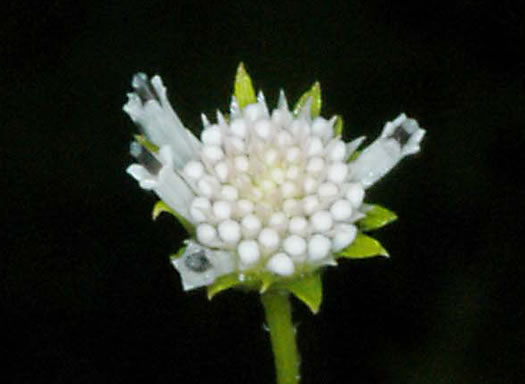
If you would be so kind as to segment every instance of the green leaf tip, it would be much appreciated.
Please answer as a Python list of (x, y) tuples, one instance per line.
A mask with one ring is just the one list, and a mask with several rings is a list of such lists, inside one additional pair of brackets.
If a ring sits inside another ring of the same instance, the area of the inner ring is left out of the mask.
[(251, 78), (247, 72), (243, 63), (241, 62), (238, 67), (235, 78), (234, 87), (234, 95), (240, 108), (242, 109), (247, 105), (256, 102), (256, 96), (255, 91), (253, 87)]
[(321, 90), (320, 82), (316, 81), (309, 90), (300, 97), (293, 110), (294, 115), (298, 115), (301, 110), (311, 98), (311, 104), (310, 109), (312, 117), (317, 117), (320, 115), (322, 103)]
[(320, 272), (314, 272), (314, 273), (293, 279), (287, 282), (276, 284), (278, 288), (290, 291), (295, 297), (301, 301), (315, 314), (317, 314), (320, 308), (322, 301), (322, 281)]
[(336, 117), (336, 121), (334, 127), (334, 137), (342, 136), (343, 132), (344, 122), (342, 116), (338, 115)]
[(209, 300), (212, 300), (214, 296), (223, 291), (227, 290), (236, 286), (242, 284), (242, 282), (237, 274), (229, 274), (220, 277), (213, 283), (207, 287), (207, 296)]
[(355, 150), (352, 154), (348, 159), (347, 162), (351, 162), (356, 160), (358, 158), (362, 151), (358, 150)]
[(182, 216), (175, 211), (170, 207), (163, 201), (159, 199), (155, 204), (152, 211), (152, 217), (154, 221), (163, 213), (167, 213), (175, 217), (184, 228), (189, 234), (194, 234), (195, 230), (194, 226)]
[(186, 246), (182, 246), (176, 253), (170, 255), (170, 259), (172, 259), (172, 260), (180, 258), (184, 253), (186, 249)]
[(257, 291), (261, 293), (265, 292), (277, 279), (268, 273), (251, 273), (232, 273), (218, 277), (212, 284), (207, 287), (207, 295), (209, 300), (210, 300), (219, 293), (232, 288), (238, 287), (247, 290)]
[(334, 256), (352, 259), (360, 259), (372, 257), (377, 256), (382, 256), (389, 257), (389, 255), (385, 248), (375, 239), (364, 234), (359, 231), (356, 237), (349, 247), (341, 251)]
[(379, 205), (370, 205), (365, 217), (357, 222), (359, 228), (363, 231), (369, 231), (377, 229), (387, 225), (398, 219), (398, 216), (394, 212), (387, 209)]

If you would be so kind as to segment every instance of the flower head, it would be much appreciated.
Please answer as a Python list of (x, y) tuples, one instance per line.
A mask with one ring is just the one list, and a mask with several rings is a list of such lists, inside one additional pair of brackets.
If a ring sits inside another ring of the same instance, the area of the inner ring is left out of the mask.
[[(425, 132), (416, 121), (402, 114), (386, 124), (380, 137), (361, 151), (357, 151), (364, 137), (346, 143), (341, 139), (342, 121), (340, 117), (325, 118), (320, 116), (321, 99), (319, 83), (314, 84), (291, 111), (282, 90), (275, 110), (270, 110), (262, 92), (255, 96), (250, 79), (241, 64), (238, 71), (229, 116), (218, 113), (214, 124), (203, 115), (203, 129), (199, 139), (184, 126), (168, 101), (165, 88), (159, 76), (150, 78), (140, 73), (134, 76), (132, 83), (134, 92), (128, 94), (129, 99), (124, 109), (143, 132), (132, 145), (131, 153), (138, 161), (126, 170), (137, 180), (142, 188), (152, 190), (193, 232), (184, 249), (172, 262), (181, 275), (185, 290), (212, 284), (221, 276), (234, 275), (241, 283), (246, 276), (257, 276), (275, 281), (308, 275), (325, 265), (330, 265), (361, 237), (362, 223), (370, 223), (378, 213), (375, 207), (363, 203), (367, 189), (387, 173), (404, 157), (419, 151), (419, 144)], [(389, 221), (394, 217), (382, 211), (382, 221)]]

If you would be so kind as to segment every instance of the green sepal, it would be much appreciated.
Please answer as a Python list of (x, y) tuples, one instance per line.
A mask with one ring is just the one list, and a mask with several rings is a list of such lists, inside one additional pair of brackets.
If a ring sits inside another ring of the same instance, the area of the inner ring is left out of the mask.
[(276, 284), (276, 288), (290, 291), (295, 297), (301, 301), (315, 314), (319, 311), (322, 301), (322, 283), (320, 270), (307, 275), (298, 277), (286, 282)]
[(269, 286), (273, 284), (275, 278), (268, 273), (232, 273), (218, 277), (212, 284), (207, 287), (207, 294), (209, 301), (216, 295), (221, 292), (235, 287), (242, 288), (246, 290), (256, 290), (262, 293), (267, 290)]
[(137, 135), (134, 135), (134, 139), (141, 145), (150, 152), (155, 153), (159, 152), (159, 147), (147, 139), (144, 135), (139, 134), (135, 134)]
[(256, 102), (256, 96), (255, 91), (252, 84), (252, 81), (244, 66), (242, 62), (238, 66), (235, 78), (234, 87), (234, 94), (240, 109), (244, 108), (246, 105), (251, 104)]
[(389, 255), (385, 248), (375, 239), (364, 234), (360, 232), (358, 232), (357, 236), (350, 246), (339, 252), (334, 257), (340, 257), (352, 259), (359, 259), (372, 257), (377, 256), (383, 256), (388, 257)]
[(343, 132), (344, 122), (342, 116), (338, 115), (336, 117), (336, 121), (334, 127), (334, 137), (342, 136)]
[(370, 205), (366, 213), (366, 217), (358, 221), (357, 220), (357, 224), (362, 231), (369, 231), (377, 229), (389, 224), (394, 221), (399, 217), (393, 212), (379, 205)]
[(295, 106), (293, 110), (294, 115), (298, 115), (302, 107), (305, 105), (309, 98), (311, 98), (311, 117), (317, 117), (320, 115), (322, 103), (320, 82), (315, 82), (310, 89), (301, 96)]
[(207, 296), (209, 300), (212, 300), (214, 296), (221, 292), (229, 289), (239, 285), (243, 283), (239, 278), (239, 274), (230, 274), (219, 277), (211, 285), (207, 286)]
[(166, 213), (170, 214), (175, 217), (184, 228), (189, 234), (194, 234), (195, 230), (194, 226), (188, 221), (170, 207), (163, 201), (159, 199), (155, 204), (152, 211), (152, 217), (155, 221), (161, 213)]
[(182, 246), (176, 253), (170, 255), (170, 259), (172, 260), (180, 258), (184, 253), (186, 249), (186, 246)]
[(309, 274), (288, 279), (276, 276), (269, 273), (233, 273), (218, 277), (212, 284), (207, 287), (207, 297), (210, 300), (218, 294), (224, 291), (234, 288), (238, 288), (250, 291), (257, 291), (261, 294), (269, 290), (281, 290), (290, 292), (307, 306), (313, 313), (317, 313), (320, 307), (322, 300), (322, 284), (320, 272), (316, 271)]
[(359, 150), (355, 150), (350, 156), (347, 161), (347, 162), (351, 162), (357, 159), (361, 153), (361, 151)]

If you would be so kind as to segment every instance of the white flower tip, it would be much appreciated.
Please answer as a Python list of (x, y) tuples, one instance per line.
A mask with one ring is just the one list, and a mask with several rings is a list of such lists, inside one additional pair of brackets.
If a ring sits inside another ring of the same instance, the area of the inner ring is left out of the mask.
[(196, 234), (197, 240), (201, 243), (205, 245), (211, 245), (216, 241), (217, 237), (217, 232), (215, 228), (211, 225), (206, 223), (202, 223), (204, 224), (199, 224), (196, 229)]
[(258, 240), (261, 245), (261, 246), (267, 250), (275, 250), (278, 248), (280, 241), (279, 235), (275, 229), (271, 228), (264, 228), (260, 233), (258, 237)]
[(221, 190), (221, 194), (222, 198), (228, 201), (232, 202), (237, 200), (239, 195), (238, 189), (233, 186), (228, 184), (224, 185)]
[(225, 243), (230, 244), (234, 244), (238, 243), (241, 237), (241, 233), (240, 226), (236, 221), (230, 220), (225, 220), (219, 224), (218, 229), (219, 236)]
[(256, 122), (254, 126), (254, 130), (257, 135), (262, 139), (265, 140), (269, 140), (273, 134), (273, 127), (272, 123), (268, 120), (265, 120), (261, 119)]
[(247, 132), (247, 127), (246, 123), (243, 119), (239, 118), (237, 119), (233, 119), (230, 124), (230, 130), (236, 137), (243, 138), (246, 136)]
[(259, 90), (257, 94), (257, 102), (264, 106), (266, 106), (266, 102), (264, 94), (262, 90)]
[(267, 269), (272, 272), (278, 275), (285, 276), (291, 276), (295, 271), (295, 266), (291, 258), (287, 254), (283, 253), (277, 253), (270, 258), (267, 264)]
[(204, 129), (208, 128), (211, 124), (209, 120), (205, 114), (203, 113), (201, 113), (201, 118), (202, 124)]
[(286, 97), (283, 89), (280, 89), (279, 93), (278, 102), (278, 109), (284, 110), (288, 111), (289, 109)]
[(288, 219), (286, 215), (282, 212), (276, 212), (271, 215), (268, 221), (268, 225), (272, 228), (280, 232), (285, 231), (288, 225)]
[(342, 183), (346, 178), (348, 174), (348, 168), (347, 164), (340, 162), (339, 162), (331, 164), (328, 168), (327, 175), (327, 179), (332, 182), (338, 184)]
[(328, 158), (333, 162), (340, 162), (344, 161), (346, 157), (347, 149), (345, 143), (341, 140), (335, 140), (331, 146), (330, 151), (328, 154)]
[(336, 184), (335, 184), (331, 182), (326, 182), (321, 184), (318, 188), (318, 195), (321, 200), (325, 201), (333, 198), (338, 195), (339, 191), (339, 189)]
[(262, 225), (260, 219), (256, 215), (252, 214), (248, 214), (242, 219), (241, 224), (241, 230), (244, 237), (249, 238), (253, 238), (257, 236), (261, 229)]
[(223, 159), (224, 155), (224, 153), (220, 146), (212, 145), (208, 145), (210, 146), (205, 146), (202, 150), (202, 156), (211, 163), (215, 163)]
[(305, 217), (301, 216), (295, 216), (290, 219), (288, 229), (290, 233), (303, 236), (308, 234), (308, 222)]
[(320, 234), (315, 234), (317, 235), (312, 236), (308, 244), (308, 256), (311, 261), (318, 261), (324, 259), (330, 255), (331, 247), (332, 245), (330, 239)]
[(191, 203), (190, 210), (190, 214), (192, 218), (195, 222), (203, 222), (207, 220), (211, 207), (211, 203), (207, 198), (203, 197), (196, 197)]
[(232, 96), (230, 106), (230, 118), (233, 119), (239, 117), (240, 115), (241, 114), (239, 105), (237, 100), (235, 96), (233, 94)]
[(204, 167), (201, 162), (197, 161), (189, 161), (184, 167), (183, 172), (185, 176), (192, 180), (197, 180), (201, 178), (204, 174)]
[(217, 122), (219, 126), (223, 127), (227, 126), (227, 124), (226, 120), (224, 116), (220, 110), (217, 110), (216, 113), (217, 118)]
[(253, 240), (245, 240), (240, 242), (237, 249), (240, 261), (245, 265), (251, 265), (259, 261), (260, 257), (260, 252), (259, 247), (257, 242)]
[(213, 205), (212, 209), (215, 219), (220, 221), (230, 219), (230, 218), (232, 214), (232, 207), (230, 202), (226, 201), (219, 200), (214, 202)]
[(217, 125), (211, 125), (204, 129), (201, 133), (201, 140), (205, 146), (220, 146), (222, 142), (222, 135), (220, 129)]
[(332, 216), (335, 221), (344, 221), (348, 220), (352, 217), (353, 211), (352, 205), (349, 200), (344, 199), (340, 199), (335, 202), (330, 208), (330, 212)]
[(139, 164), (131, 164), (125, 171), (134, 178), (134, 179), (138, 181), (141, 188), (146, 190), (150, 190), (154, 189), (157, 185), (157, 181), (155, 177), (151, 175), (145, 167)]
[(332, 240), (332, 251), (336, 252), (340, 251), (345, 248), (353, 242), (357, 234), (357, 229), (354, 225), (346, 224), (339, 224), (335, 229), (335, 233)]
[(346, 191), (345, 196), (347, 200), (351, 202), (354, 208), (358, 208), (362, 204), (365, 194), (365, 192), (363, 186), (359, 183), (348, 183), (346, 186)]
[(306, 242), (303, 237), (296, 235), (292, 235), (283, 240), (283, 250), (293, 258), (299, 257), (305, 253), (307, 247)]
[(310, 223), (314, 231), (319, 232), (325, 232), (331, 229), (333, 224), (333, 220), (331, 215), (328, 211), (322, 210), (312, 215), (310, 219)]

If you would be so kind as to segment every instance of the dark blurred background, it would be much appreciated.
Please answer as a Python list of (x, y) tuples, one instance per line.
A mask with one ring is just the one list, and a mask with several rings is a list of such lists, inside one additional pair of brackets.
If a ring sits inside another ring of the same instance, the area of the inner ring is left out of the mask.
[(174, 1), (70, 2), (57, 0), (37, 3), (11, 2), (4, 6), (0, 28), (1, 92), (3, 208), (6, 226), (0, 262), (1, 349), (5, 349), (1, 383), (234, 383), (274, 383), (272, 356), (257, 296), (231, 292), (208, 302), (202, 290), (185, 294), (167, 256), (178, 249), (184, 237), (183, 229), (168, 216), (152, 222), (150, 214), (155, 198), (142, 191), (124, 170), (131, 161), (127, 147), (135, 128), (121, 110), (132, 74), (139, 70), (163, 75), (175, 107), (185, 124), (199, 133), (201, 111), (213, 115), (216, 108), (227, 110), (234, 72), (239, 61), (244, 61), (256, 84), (273, 104), (281, 86), (293, 100), (318, 79), (323, 87), (326, 116), (341, 112), (346, 122), (345, 138), (378, 135), (384, 122), (404, 111), (428, 129), (421, 153), (405, 162), (369, 192), (368, 200), (388, 206), (401, 216), (398, 222), (375, 233), (391, 254), (392, 258), (347, 262), (325, 272), (325, 298), (320, 315), (313, 316), (298, 302), (295, 307), (305, 383), (420, 383), (521, 383), (525, 353), (523, 243), (520, 238), (524, 203), (519, 156), (524, 144), (525, 110), (524, 12), (519, 1), (424, 1), (392, 2), (378, 0), (337, 2), (182, 2)]

